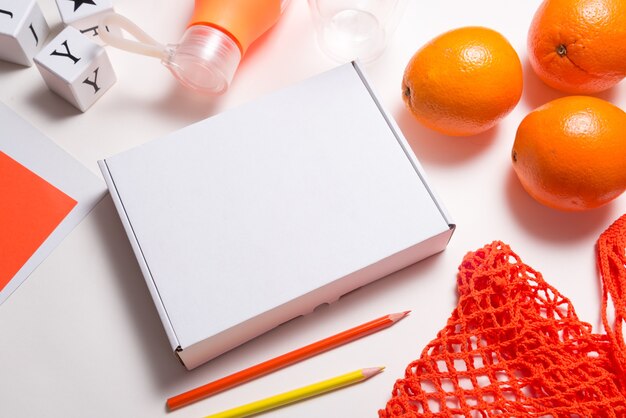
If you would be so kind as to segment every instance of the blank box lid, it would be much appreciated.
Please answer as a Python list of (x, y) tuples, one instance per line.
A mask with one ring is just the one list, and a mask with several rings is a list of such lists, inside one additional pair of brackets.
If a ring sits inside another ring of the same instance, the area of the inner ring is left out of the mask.
[[(427, 185), (418, 162), (390, 117), (383, 111), (356, 64), (349, 64), (190, 126), (161, 139), (113, 157), (100, 163), (171, 341), (189, 368), (197, 365), (323, 303), (332, 302), (345, 293), (443, 249), (451, 233), (451, 223)], [(436, 236), (443, 236), (441, 243), (425, 248), (421, 244)]]

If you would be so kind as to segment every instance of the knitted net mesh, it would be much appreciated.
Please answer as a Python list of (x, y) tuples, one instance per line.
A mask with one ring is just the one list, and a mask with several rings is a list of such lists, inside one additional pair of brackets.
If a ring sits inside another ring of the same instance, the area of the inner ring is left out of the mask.
[[(591, 325), (579, 320), (570, 301), (545, 281), (540, 273), (522, 262), (507, 244), (497, 241), (466, 255), (459, 268), (458, 281), (459, 302), (446, 325), (424, 349), (420, 358), (408, 365), (404, 378), (397, 380), (385, 409), (379, 411), (379, 418), (407, 417), (626, 417), (626, 349), (622, 329), (626, 314), (626, 214), (602, 234), (597, 244), (597, 259), (603, 286), (602, 319), (607, 334), (593, 334)], [(615, 309), (615, 319), (611, 322), (606, 314), (610, 304)]]

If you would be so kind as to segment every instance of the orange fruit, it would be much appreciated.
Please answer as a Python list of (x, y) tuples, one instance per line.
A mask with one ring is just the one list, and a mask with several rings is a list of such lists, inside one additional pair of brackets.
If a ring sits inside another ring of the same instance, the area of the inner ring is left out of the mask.
[(605, 90), (616, 84), (626, 76), (626, 0), (545, 0), (538, 9), (532, 22), (528, 36), (528, 46), (530, 63), (537, 74), (545, 83), (554, 88), (570, 93), (593, 93)]
[(579, 211), (599, 207), (618, 197), (626, 188), (626, 113), (612, 104), (598, 98), (585, 96), (569, 96), (552, 101), (530, 112), (519, 125), (512, 151), (513, 167), (524, 189), (538, 202), (553, 208), (569, 211)]
[(445, 134), (455, 136), (474, 135), (490, 129), (516, 106), (522, 94), (522, 68), (518, 55), (506, 39), (496, 31), (482, 27), (464, 27), (447, 32), (433, 39), (416, 52), (410, 60), (405, 70), (402, 85), (404, 102), (419, 122), (432, 129)]

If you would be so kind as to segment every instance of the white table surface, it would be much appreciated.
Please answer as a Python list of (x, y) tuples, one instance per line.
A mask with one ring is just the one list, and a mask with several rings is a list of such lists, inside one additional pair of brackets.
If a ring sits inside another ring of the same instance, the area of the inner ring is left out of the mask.
[[(542, 272), (547, 280), (572, 300), (580, 317), (598, 328), (600, 292), (594, 257), (594, 241), (608, 225), (626, 211), (626, 195), (603, 208), (585, 213), (562, 213), (538, 205), (521, 188), (512, 170), (509, 156), (517, 125), (528, 111), (562, 94), (545, 87), (532, 73), (525, 55), (526, 32), (539, 1), (460, 0), (410, 1), (397, 32), (383, 56), (365, 69), (383, 103), (397, 120), (458, 227), (446, 251), (346, 296), (335, 304), (287, 324), (189, 373), (174, 357), (110, 197), (105, 198), (0, 308), (0, 417), (198, 417), (362, 367), (387, 365), (385, 373), (361, 384), (265, 414), (269, 417), (373, 417), (389, 398), (393, 382), (445, 324), (456, 303), (455, 280), (456, 270), (464, 254), (496, 239), (508, 242), (524, 261)], [(306, 1), (294, 0), (279, 23), (250, 49), (228, 93), (214, 100), (184, 91), (156, 60), (108, 49), (119, 82), (97, 103), (83, 115), (47, 89), (36, 69), (0, 62), (0, 99), (97, 174), (97, 161), (284, 86), (329, 69), (337, 65), (317, 49)], [(414, 52), (427, 40), (444, 31), (464, 25), (484, 25), (500, 31), (514, 45), (524, 63), (525, 87), (519, 106), (495, 129), (473, 138), (449, 138), (429, 131), (416, 123), (402, 104), (400, 84), (404, 67)], [(412, 309), (412, 314), (392, 328), (169, 414), (164, 407), (167, 397), (384, 314)], [(177, 42), (192, 8), (192, 0), (116, 0), (116, 11), (131, 18), (162, 42)], [(53, 0), (38, 0), (55, 33), (61, 29), (59, 16)], [(626, 108), (626, 82), (600, 96)]]

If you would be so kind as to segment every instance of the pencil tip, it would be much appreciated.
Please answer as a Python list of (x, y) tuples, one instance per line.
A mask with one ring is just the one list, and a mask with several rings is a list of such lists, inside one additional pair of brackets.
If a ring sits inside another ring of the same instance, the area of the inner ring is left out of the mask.
[(381, 367), (365, 368), (361, 370), (361, 371), (363, 375), (366, 379), (378, 374), (382, 372), (385, 368), (384, 366)]
[(388, 316), (391, 321), (396, 322), (406, 317), (411, 311), (403, 311), (405, 312), (391, 314), (389, 315)]

